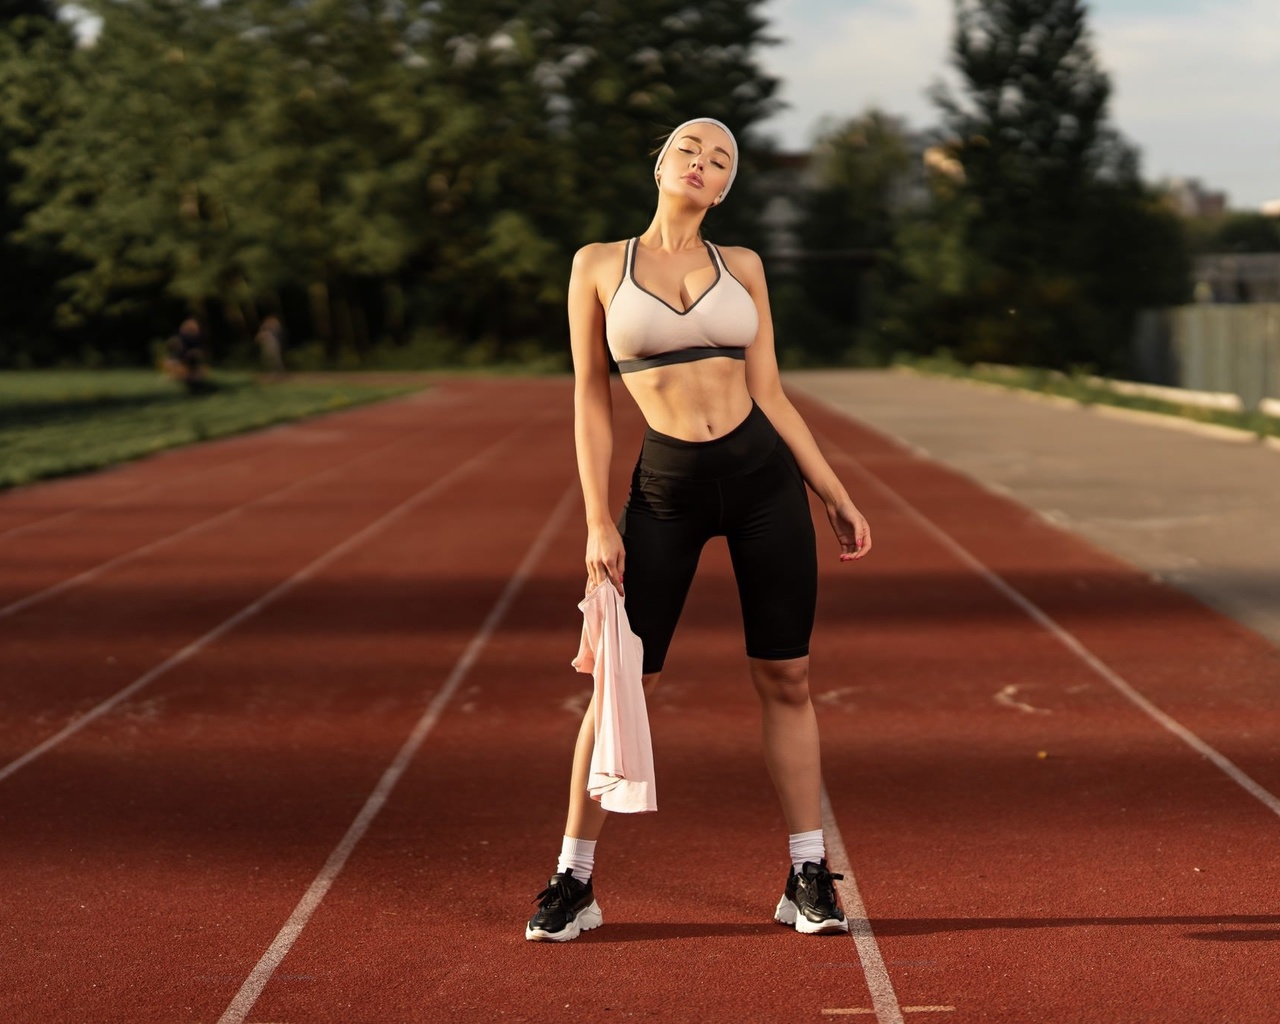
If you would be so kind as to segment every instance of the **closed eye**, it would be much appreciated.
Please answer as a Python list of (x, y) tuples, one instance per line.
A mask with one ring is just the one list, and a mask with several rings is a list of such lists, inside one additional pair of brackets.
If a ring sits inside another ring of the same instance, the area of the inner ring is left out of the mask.
[[(718, 160), (713, 158), (711, 162), (714, 166), (720, 169), (724, 169), (726, 165)], [(678, 151), (683, 153), (694, 154), (693, 150), (683, 147), (677, 146)]]

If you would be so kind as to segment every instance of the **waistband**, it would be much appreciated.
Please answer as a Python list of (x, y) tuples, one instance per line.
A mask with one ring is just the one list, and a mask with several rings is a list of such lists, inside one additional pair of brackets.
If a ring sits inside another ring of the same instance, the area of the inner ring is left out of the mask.
[(658, 475), (698, 479), (719, 479), (745, 474), (759, 467), (773, 454), (781, 439), (773, 425), (753, 399), (751, 411), (739, 425), (720, 437), (705, 441), (691, 441), (670, 436), (649, 428), (645, 431), (639, 460), (641, 468)]

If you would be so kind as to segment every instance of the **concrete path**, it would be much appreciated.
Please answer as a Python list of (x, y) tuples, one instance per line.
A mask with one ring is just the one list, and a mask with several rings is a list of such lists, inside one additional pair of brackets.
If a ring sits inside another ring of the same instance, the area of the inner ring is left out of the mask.
[(1108, 407), (1087, 408), (991, 386), (895, 371), (788, 372), (786, 385), (827, 402), (999, 492), (1006, 493), (1061, 526), (1187, 592), (1280, 645), (1280, 450), (1223, 436), (1157, 426)]

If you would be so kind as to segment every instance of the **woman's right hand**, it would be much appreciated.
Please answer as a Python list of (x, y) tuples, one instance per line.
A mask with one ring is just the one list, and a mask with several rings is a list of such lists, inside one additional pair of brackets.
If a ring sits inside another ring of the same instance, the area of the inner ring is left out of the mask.
[(612, 581), (619, 594), (623, 594), (623, 576), (625, 560), (625, 550), (622, 538), (616, 526), (610, 522), (589, 527), (586, 551), (586, 565), (588, 577), (588, 594), (608, 578)]

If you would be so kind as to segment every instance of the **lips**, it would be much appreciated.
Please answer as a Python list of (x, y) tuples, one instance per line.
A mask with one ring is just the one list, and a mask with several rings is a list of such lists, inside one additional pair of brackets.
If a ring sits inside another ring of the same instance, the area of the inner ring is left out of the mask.
[(703, 178), (696, 172), (690, 172), (682, 176), (682, 180), (686, 181), (695, 187), (700, 188), (704, 187)]

